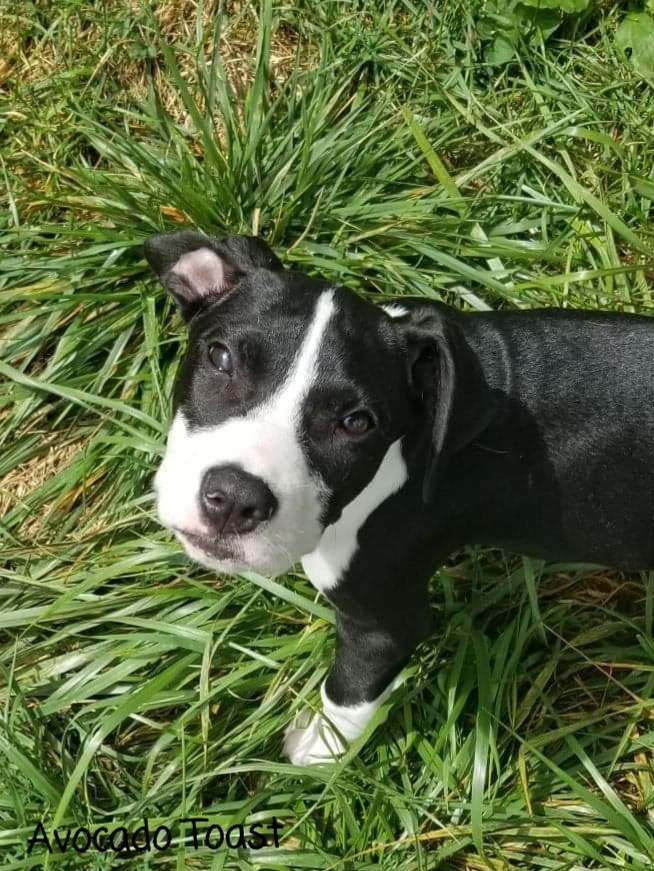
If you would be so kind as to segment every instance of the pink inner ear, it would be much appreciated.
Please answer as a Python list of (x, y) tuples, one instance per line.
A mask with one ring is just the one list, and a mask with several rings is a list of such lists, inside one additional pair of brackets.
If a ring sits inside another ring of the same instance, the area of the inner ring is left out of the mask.
[(208, 248), (200, 248), (182, 255), (172, 269), (172, 274), (182, 280), (184, 284), (188, 289), (188, 299), (198, 299), (212, 293), (219, 293), (224, 289), (226, 276), (224, 263), (216, 253)]

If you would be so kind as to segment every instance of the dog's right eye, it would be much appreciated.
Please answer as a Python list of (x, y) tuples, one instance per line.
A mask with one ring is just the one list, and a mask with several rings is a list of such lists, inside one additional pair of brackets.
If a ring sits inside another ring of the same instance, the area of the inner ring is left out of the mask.
[(365, 434), (369, 431), (374, 428), (374, 421), (371, 415), (365, 411), (355, 411), (345, 416), (340, 422), (341, 429), (351, 436), (361, 436)]
[(214, 344), (209, 347), (208, 355), (211, 363), (217, 370), (230, 376), (233, 372), (233, 363), (231, 353), (228, 348), (221, 344)]

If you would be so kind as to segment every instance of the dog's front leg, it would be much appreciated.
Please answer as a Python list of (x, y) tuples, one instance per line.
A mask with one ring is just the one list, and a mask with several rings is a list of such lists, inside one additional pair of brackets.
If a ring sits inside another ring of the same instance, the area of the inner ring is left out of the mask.
[(396, 679), (417, 645), (428, 632), (429, 614), (422, 608), (419, 617), (398, 620), (398, 615), (367, 617), (353, 617), (341, 611), (337, 611), (337, 636), (335, 664), (321, 688), (322, 710), (318, 713), (303, 711), (286, 732), (284, 752), (294, 764), (311, 764), (331, 761), (345, 751), (347, 744), (360, 736), (377, 709), (391, 693)]

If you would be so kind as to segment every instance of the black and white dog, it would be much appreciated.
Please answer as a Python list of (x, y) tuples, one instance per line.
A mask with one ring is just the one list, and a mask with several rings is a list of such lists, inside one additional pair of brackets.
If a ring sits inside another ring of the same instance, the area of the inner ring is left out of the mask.
[(343, 288), (285, 268), (262, 240), (239, 235), (219, 240), (187, 231), (154, 237), (145, 246), (146, 259), (176, 299), (189, 328), (188, 350), (179, 377), (175, 412), (165, 456), (156, 477), (158, 513), (194, 560), (219, 572), (283, 573), (300, 559), (309, 579), (337, 608), (336, 661), (322, 689), (323, 712), (292, 726), (286, 735), (285, 753), (296, 763), (328, 761), (363, 730), (419, 642), (431, 632), (427, 582), (449, 552), (466, 544), (489, 544), (541, 558), (599, 563), (627, 569), (654, 567), (654, 320), (631, 315), (558, 310), (459, 313), (443, 304), (421, 300), (377, 307)]

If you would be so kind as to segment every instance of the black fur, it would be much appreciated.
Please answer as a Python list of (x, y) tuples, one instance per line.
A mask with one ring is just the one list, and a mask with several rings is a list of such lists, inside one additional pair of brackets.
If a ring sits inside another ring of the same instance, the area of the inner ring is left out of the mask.
[[(445, 437), (461, 444), (440, 473), (427, 505), (423, 501), (424, 455), (419, 427), (403, 446), (410, 471), (408, 484), (374, 513), (359, 535), (359, 548), (341, 584), (329, 595), (339, 610), (340, 655), (327, 687), (329, 696), (343, 705), (374, 698), (429, 630), (427, 584), (434, 571), (452, 551), (466, 544), (488, 544), (547, 560), (597, 563), (629, 570), (654, 567), (654, 320), (631, 315), (559, 310), (461, 314), (434, 303), (434, 331), (440, 335), (452, 327), (464, 337), (451, 352), (455, 370), (462, 355), (472, 354), (479, 363), (476, 375), (464, 359), (463, 370), (469, 372), (471, 409), (478, 408), (485, 427), (468, 442), (468, 424)], [(355, 656), (350, 653), (358, 645), (367, 664), (367, 689), (364, 693)], [(382, 638), (385, 654), (367, 659), (368, 651), (379, 651)], [(422, 321), (425, 303), (415, 306)], [(424, 420), (429, 420), (430, 407), (424, 407)]]

